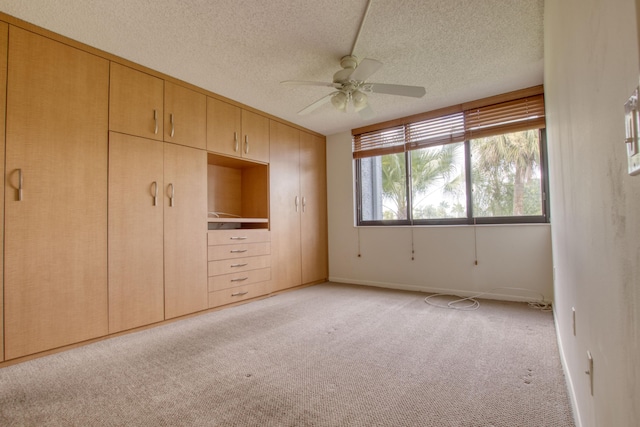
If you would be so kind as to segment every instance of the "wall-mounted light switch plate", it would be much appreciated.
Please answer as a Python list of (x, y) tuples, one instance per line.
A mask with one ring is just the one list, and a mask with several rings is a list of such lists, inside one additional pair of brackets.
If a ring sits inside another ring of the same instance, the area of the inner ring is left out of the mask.
[(639, 107), (638, 103), (639, 89), (637, 88), (625, 104), (625, 123), (626, 135), (625, 139), (628, 162), (628, 173), (631, 175), (636, 175), (640, 174), (640, 148), (638, 140), (640, 132), (640, 118), (638, 109)]

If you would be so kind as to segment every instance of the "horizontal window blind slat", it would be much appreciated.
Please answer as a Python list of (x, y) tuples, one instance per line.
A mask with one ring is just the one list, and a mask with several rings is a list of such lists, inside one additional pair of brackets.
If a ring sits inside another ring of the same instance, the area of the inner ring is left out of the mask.
[(373, 130), (359, 134), (355, 133), (353, 137), (353, 155), (354, 159), (397, 153), (431, 146), (464, 141), (465, 140), (545, 127), (545, 118), (544, 95), (539, 94), (470, 109), (459, 112), (449, 109), (442, 110), (443, 115), (434, 117), (427, 113), (427, 120), (423, 114), (419, 121), (394, 126), (385, 129)]
[(522, 130), (531, 129), (538, 127), (544, 127), (545, 121), (544, 101), (543, 94), (531, 97), (525, 98), (464, 111), (465, 133), (466, 139), (477, 138), (479, 134), (486, 136), (501, 134), (506, 133), (508, 129), (518, 128)]

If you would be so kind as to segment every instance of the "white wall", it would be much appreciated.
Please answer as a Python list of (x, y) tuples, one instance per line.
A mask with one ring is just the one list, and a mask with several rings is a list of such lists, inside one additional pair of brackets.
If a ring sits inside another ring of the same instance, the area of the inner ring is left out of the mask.
[[(545, 4), (545, 85), (552, 213), (552, 233), (555, 274), (555, 310), (562, 354), (581, 426), (640, 426), (640, 178), (626, 175), (623, 105), (638, 82), (638, 52), (634, 0), (547, 0)], [(587, 368), (587, 350), (592, 353), (594, 360), (594, 396), (590, 395), (589, 376), (584, 373)], [(572, 334), (571, 307), (577, 310), (577, 335)]]
[[(547, 224), (515, 225), (401, 227), (355, 227), (353, 172), (350, 132), (328, 136), (327, 143), (329, 253), (329, 276), (332, 281), (380, 286), (432, 292), (445, 292), (468, 295), (486, 291), (496, 287), (514, 287), (527, 289), (531, 292), (494, 291), (493, 298), (516, 299), (536, 298), (541, 293), (548, 300), (552, 299), (551, 227)], [(411, 259), (412, 239), (415, 259)], [(474, 264), (477, 254), (478, 265)]]

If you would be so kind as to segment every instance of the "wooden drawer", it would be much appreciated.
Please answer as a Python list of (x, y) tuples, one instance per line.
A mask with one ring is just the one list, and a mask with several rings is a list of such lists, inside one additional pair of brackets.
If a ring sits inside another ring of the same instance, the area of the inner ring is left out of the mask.
[(209, 293), (208, 298), (209, 308), (211, 308), (244, 300), (264, 295), (269, 293), (269, 282), (262, 282), (253, 284), (241, 286)]
[(208, 261), (239, 258), (266, 255), (270, 254), (270, 242), (260, 242), (258, 243), (237, 244), (231, 245), (226, 245), (208, 246)]
[(266, 229), (238, 229), (236, 230), (216, 230), (207, 232), (209, 246), (216, 245), (222, 245), (244, 243), (266, 242), (270, 241), (270, 232)]
[(258, 269), (269, 267), (271, 266), (271, 255), (261, 255), (263, 256), (249, 257), (229, 260), (209, 261), (208, 264), (208, 277), (241, 272)]
[(211, 292), (217, 291), (234, 287), (244, 286), (255, 283), (270, 280), (271, 276), (271, 268), (261, 268), (263, 269), (251, 270), (245, 272), (214, 276), (208, 278), (208, 291)]

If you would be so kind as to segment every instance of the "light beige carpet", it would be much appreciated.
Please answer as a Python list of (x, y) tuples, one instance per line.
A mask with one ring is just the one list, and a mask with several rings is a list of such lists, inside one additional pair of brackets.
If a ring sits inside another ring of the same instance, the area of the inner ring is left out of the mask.
[(453, 311), (424, 304), (425, 294), (334, 284), (323, 284), (100, 342), (80, 348), (0, 369), (0, 426), (460, 426), (574, 426), (559, 359), (552, 314), (528, 308), (526, 304), (482, 300), (478, 311)]

